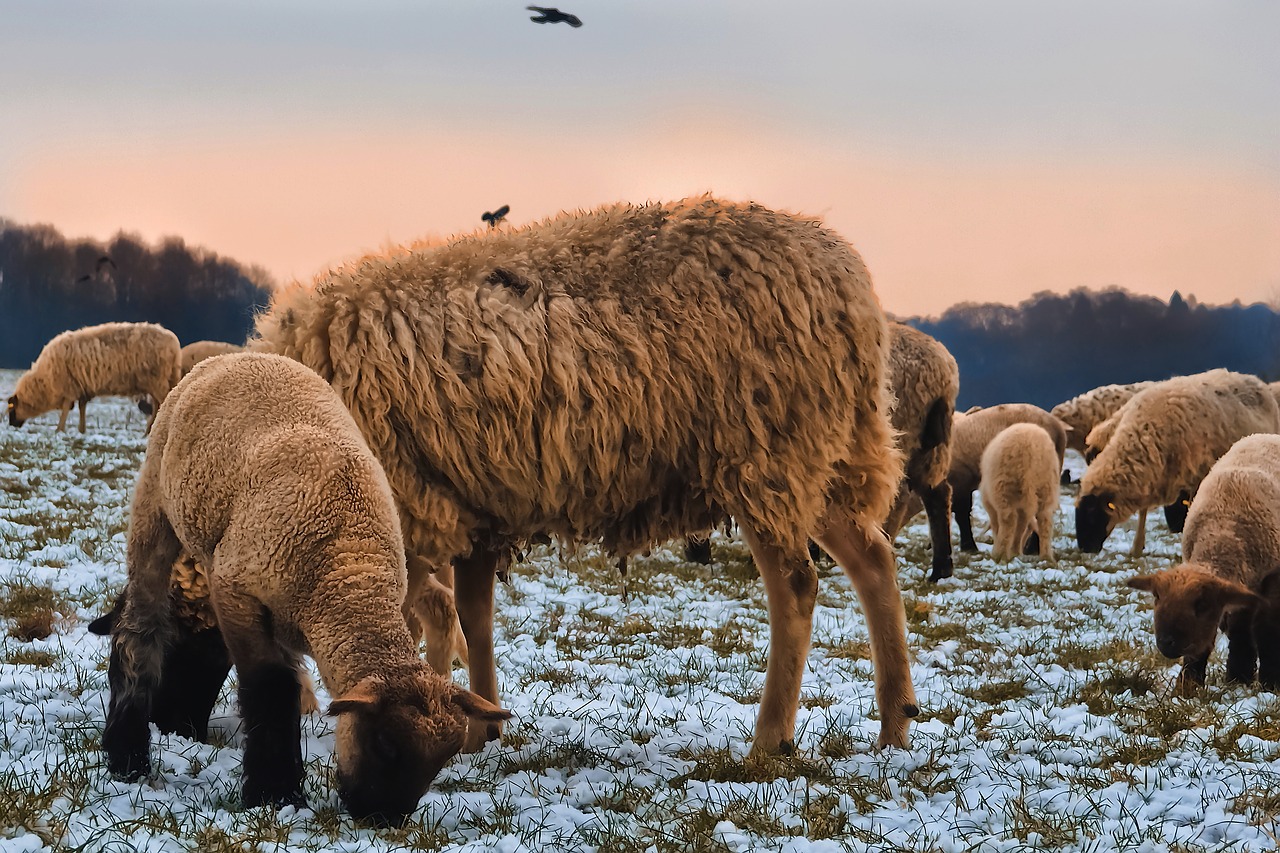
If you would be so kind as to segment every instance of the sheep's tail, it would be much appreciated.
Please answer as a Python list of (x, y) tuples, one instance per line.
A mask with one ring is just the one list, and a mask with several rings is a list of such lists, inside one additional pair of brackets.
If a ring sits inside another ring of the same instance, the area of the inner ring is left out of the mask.
[(920, 438), (920, 451), (927, 451), (946, 444), (950, 441), (953, 419), (952, 407), (946, 398), (938, 398), (931, 406), (926, 416)]

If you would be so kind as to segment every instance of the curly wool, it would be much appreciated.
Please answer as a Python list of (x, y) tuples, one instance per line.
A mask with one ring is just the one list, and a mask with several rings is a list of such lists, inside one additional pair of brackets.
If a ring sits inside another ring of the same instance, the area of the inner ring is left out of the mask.
[(956, 413), (953, 428), (950, 480), (954, 490), (971, 492), (979, 486), (982, 478), (981, 461), (988, 444), (1002, 431), (1013, 424), (1028, 423), (1036, 424), (1046, 431), (1052, 440), (1060, 469), (1066, 446), (1066, 427), (1058, 419), (1040, 407), (1023, 403), (1008, 403), (986, 408), (972, 409), (965, 413)]
[(1266, 385), (1257, 377), (1220, 370), (1167, 380), (1137, 394), (1117, 413), (1112, 437), (1086, 471), (1081, 482), (1081, 498), (1090, 495), (1105, 496), (1115, 504), (1114, 516), (1123, 520), (1139, 510), (1172, 503), (1182, 491), (1194, 493), (1213, 465), (1237, 440), (1253, 433), (1280, 433), (1280, 407)]
[(632, 553), (655, 542), (707, 529), (729, 514), (752, 525), (769, 545), (801, 550), (830, 501), (849, 507), (859, 521), (877, 528), (887, 513), (902, 471), (888, 419), (885, 322), (861, 258), (842, 239), (815, 223), (759, 207), (703, 197), (665, 204), (607, 206), (508, 231), (499, 230), (368, 257), (278, 295), (258, 323), (254, 348), (278, 352), (306, 363), (337, 388), (384, 467), (399, 503), (409, 548), (439, 567), (484, 538), (508, 540), (542, 534), (600, 540), (618, 555)]
[[(891, 422), (898, 435), (897, 445), (905, 460), (906, 481), (933, 487), (947, 478), (951, 462), (951, 428), (960, 381), (957, 363), (946, 347), (929, 335), (904, 324), (892, 322), (889, 326), (890, 340), (889, 360), (890, 386), (896, 399), (891, 415)], [(935, 413), (940, 400), (946, 416), (940, 442), (928, 447), (921, 446), (931, 413)]]
[(1111, 417), (1138, 392), (1152, 386), (1155, 382), (1148, 381), (1134, 383), (1105, 385), (1081, 394), (1055, 406), (1050, 412), (1069, 427), (1067, 446), (1082, 453), (1086, 450), (1086, 439), (1094, 428)]
[[(1019, 554), (1029, 534), (1037, 530), (1037, 519), (1047, 519), (1047, 530), (1052, 531), (1052, 520), (1059, 496), (1059, 473), (1061, 463), (1052, 439), (1040, 425), (1026, 422), (1011, 425), (999, 432), (986, 447), (981, 458), (981, 494), (984, 506), (990, 517), (995, 538), (994, 559), (1007, 560)], [(1050, 557), (1052, 537), (1041, 531), (1041, 548)]]

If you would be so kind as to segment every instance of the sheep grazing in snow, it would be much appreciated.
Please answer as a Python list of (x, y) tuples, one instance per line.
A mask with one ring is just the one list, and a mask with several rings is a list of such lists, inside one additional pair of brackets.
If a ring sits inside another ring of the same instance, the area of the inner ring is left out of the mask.
[[(767, 670), (753, 750), (768, 753), (791, 748), (818, 580), (805, 545), (812, 534), (850, 575), (868, 618), (884, 744), (906, 744), (909, 719), (918, 713), (909, 673), (904, 615), (891, 548), (881, 529), (902, 472), (889, 421), (885, 321), (862, 261), (843, 239), (818, 224), (763, 208), (702, 197), (669, 204), (617, 205), (366, 258), (322, 277), (312, 286), (281, 290), (258, 323), (255, 347), (298, 358), (334, 385), (380, 458), (399, 503), (408, 550), (439, 569), (453, 564), (456, 602), (469, 654), (472, 687), (483, 697), (498, 699), (492, 640), (494, 579), (516, 543), (545, 533), (571, 540), (598, 539), (618, 557), (734, 518), (752, 550), (768, 594), (771, 634)], [(497, 725), (471, 729), (468, 747), (498, 736)]]
[(1236, 442), (1214, 465), (1204, 480), (1189, 514), (1183, 538), (1183, 565), (1128, 581), (1130, 586), (1155, 593), (1154, 625), (1158, 650), (1168, 658), (1184, 658), (1178, 686), (1185, 695), (1204, 684), (1207, 663), (1221, 623), (1229, 639), (1227, 674), (1230, 681), (1251, 684), (1256, 673), (1263, 688), (1280, 689), (1280, 575), (1275, 572), (1280, 563), (1280, 435), (1251, 435)]
[(1004, 429), (1016, 423), (1030, 423), (1038, 425), (1048, 433), (1053, 442), (1060, 471), (1065, 452), (1067, 431), (1065, 425), (1048, 412), (1034, 405), (1021, 403), (1008, 403), (986, 408), (973, 408), (964, 413), (957, 413), (954, 419), (951, 447), (952, 461), (949, 475), (954, 513), (960, 532), (960, 547), (962, 551), (977, 552), (977, 546), (972, 534), (972, 514), (973, 492), (979, 487), (982, 478), (981, 461), (988, 444)]
[(993, 558), (1002, 563), (1020, 554), (1032, 532), (1038, 534), (1039, 556), (1053, 560), (1052, 541), (1054, 515), (1058, 502), (1060, 461), (1053, 440), (1039, 424), (1017, 423), (1002, 430), (988, 444), (981, 457), (981, 496), (989, 518), (994, 541)]
[(1149, 382), (1137, 382), (1126, 384), (1111, 384), (1092, 389), (1055, 406), (1050, 412), (1068, 427), (1068, 447), (1084, 454), (1086, 450), (1086, 438), (1094, 428), (1109, 418), (1137, 393), (1155, 383)]
[(213, 616), (239, 677), (239, 702), (246, 730), (242, 790), (244, 805), (303, 804), (298, 665), (301, 654), (312, 654), (334, 699), (327, 713), (338, 716), (336, 757), (339, 795), (354, 816), (394, 824), (411, 812), (441, 767), (462, 748), (469, 719), (489, 724), (510, 715), (434, 673), (420, 658), (399, 610), (408, 587), (400, 525), (387, 479), (334, 389), (299, 363), (269, 354), (240, 354), (211, 360), (193, 370), (160, 406), (133, 501), (127, 551), (129, 576), (123, 608), (114, 627), (109, 674), (111, 701), (102, 743), (110, 771), (134, 779), (150, 770), (148, 721), (155, 698), (164, 695), (164, 673), (185, 662), (169, 660), (173, 639), (181, 637), (172, 597), (174, 561), (183, 550), (205, 568)]
[[(62, 431), (73, 404), (79, 404), (79, 432), (86, 431), (85, 406), (93, 397), (109, 395), (134, 396), (145, 394), (161, 402), (180, 378), (180, 349), (177, 336), (157, 324), (119, 322), (87, 327), (59, 334), (47, 343), (28, 372), (20, 377), (8, 402), (8, 415), (11, 426), (21, 427), (26, 420), (55, 409), (61, 410), (57, 430)], [(146, 429), (150, 430), (154, 418), (154, 413), (148, 417)]]
[(959, 369), (950, 352), (934, 338), (909, 326), (891, 322), (889, 359), (890, 384), (895, 399), (890, 421), (898, 434), (898, 447), (905, 459), (905, 473), (898, 496), (885, 524), (885, 532), (892, 539), (913, 509), (912, 494), (919, 497), (928, 516), (932, 547), (931, 582), (951, 576), (953, 568), (950, 531), (951, 489), (948, 479), (951, 463), (951, 442), (952, 424), (959, 387)]
[(1083, 475), (1076, 511), (1076, 530), (1080, 550), (1098, 553), (1116, 524), (1139, 512), (1139, 523), (1131, 553), (1141, 554), (1145, 545), (1145, 514), (1152, 507), (1172, 504), (1184, 493), (1193, 494), (1214, 463), (1239, 439), (1253, 433), (1280, 433), (1280, 408), (1264, 383), (1256, 377), (1220, 370), (1167, 380), (1137, 394), (1120, 410), (1113, 436)]
[(184, 376), (192, 370), (195, 365), (206, 359), (216, 356), (243, 351), (243, 346), (220, 341), (214, 341), (205, 340), (191, 343), (181, 347), (181, 369)]

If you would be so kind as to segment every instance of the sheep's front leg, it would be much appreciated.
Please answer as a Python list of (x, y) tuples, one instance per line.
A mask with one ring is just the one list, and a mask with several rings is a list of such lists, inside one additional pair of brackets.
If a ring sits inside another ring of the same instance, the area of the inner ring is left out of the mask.
[[(499, 561), (507, 550), (477, 544), (470, 555), (456, 560), (454, 568), (455, 602), (462, 630), (466, 640), (472, 691), (495, 704), (499, 704), (496, 670), (493, 648), (493, 629), (494, 589)], [(498, 739), (501, 731), (500, 724), (492, 722), (481, 723), (473, 721), (468, 727), (464, 750), (468, 752), (479, 751), (487, 741)]]
[(75, 401), (67, 401), (62, 406), (56, 431), (61, 432), (65, 431), (65, 425), (67, 417), (75, 403)]
[(1198, 690), (1204, 686), (1209, 653), (1205, 651), (1203, 655), (1195, 657), (1183, 656), (1183, 668), (1177, 680), (1175, 687), (1178, 694), (1185, 697), (1194, 696)]
[(951, 486), (944, 480), (933, 488), (922, 489), (919, 493), (925, 508), (929, 524), (932, 549), (932, 566), (929, 581), (936, 581), (952, 576), (954, 565), (951, 550), (950, 518), (951, 502)]
[(161, 733), (173, 733), (203, 742), (208, 739), (208, 720), (230, 669), (230, 660), (220, 631), (216, 627), (200, 631), (183, 633), (165, 655), (162, 678), (152, 717)]
[(842, 510), (836, 510), (827, 520), (827, 528), (818, 541), (840, 564), (852, 582), (865, 615), (870, 638), (878, 707), (881, 715), (880, 746), (907, 746), (910, 720), (919, 714), (911, 678), (906, 638), (905, 612), (897, 582), (896, 568), (891, 547), (879, 529), (862, 527)]
[(1054, 561), (1053, 543), (1052, 543), (1055, 508), (1051, 505), (1047, 508), (1042, 508), (1037, 517), (1037, 531), (1032, 538), (1036, 538), (1040, 557), (1049, 561)]
[(1229, 644), (1227, 667), (1227, 680), (1233, 683), (1252, 684), (1257, 674), (1258, 649), (1255, 645), (1253, 625), (1255, 613), (1254, 608), (1238, 610), (1225, 614), (1224, 622)]
[(246, 738), (242, 770), (242, 802), (247, 807), (263, 805), (304, 807), (306, 803), (302, 789), (304, 772), (301, 749), (300, 687), (297, 673), (298, 661), (278, 645), (273, 635), (270, 612), (254, 597), (224, 581), (214, 581), (212, 597), (218, 621), (239, 680), (238, 696)]
[(952, 498), (953, 512), (959, 529), (960, 541), (960, 551), (965, 552), (977, 552), (978, 550), (972, 531), (972, 518), (973, 496), (972, 491), (965, 489), (953, 490)]
[(1252, 624), (1254, 646), (1258, 655), (1258, 680), (1262, 688), (1273, 691), (1280, 689), (1280, 603), (1267, 601), (1255, 608)]
[(1145, 549), (1145, 531), (1147, 519), (1147, 509), (1144, 508), (1139, 511), (1138, 516), (1137, 529), (1131, 550), (1131, 556), (1138, 556), (1142, 555)]
[(85, 396), (78, 399), (78, 427), (81, 434), (86, 433), (86, 408), (87, 404), (93, 397)]

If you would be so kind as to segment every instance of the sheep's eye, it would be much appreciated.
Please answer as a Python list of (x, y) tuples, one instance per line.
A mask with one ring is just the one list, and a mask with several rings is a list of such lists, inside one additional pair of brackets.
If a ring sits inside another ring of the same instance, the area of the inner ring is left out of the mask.
[(1116, 505), (1112, 502), (1108, 502), (1107, 505), (1107, 509), (1110, 511), (1114, 512), (1116, 509)]

